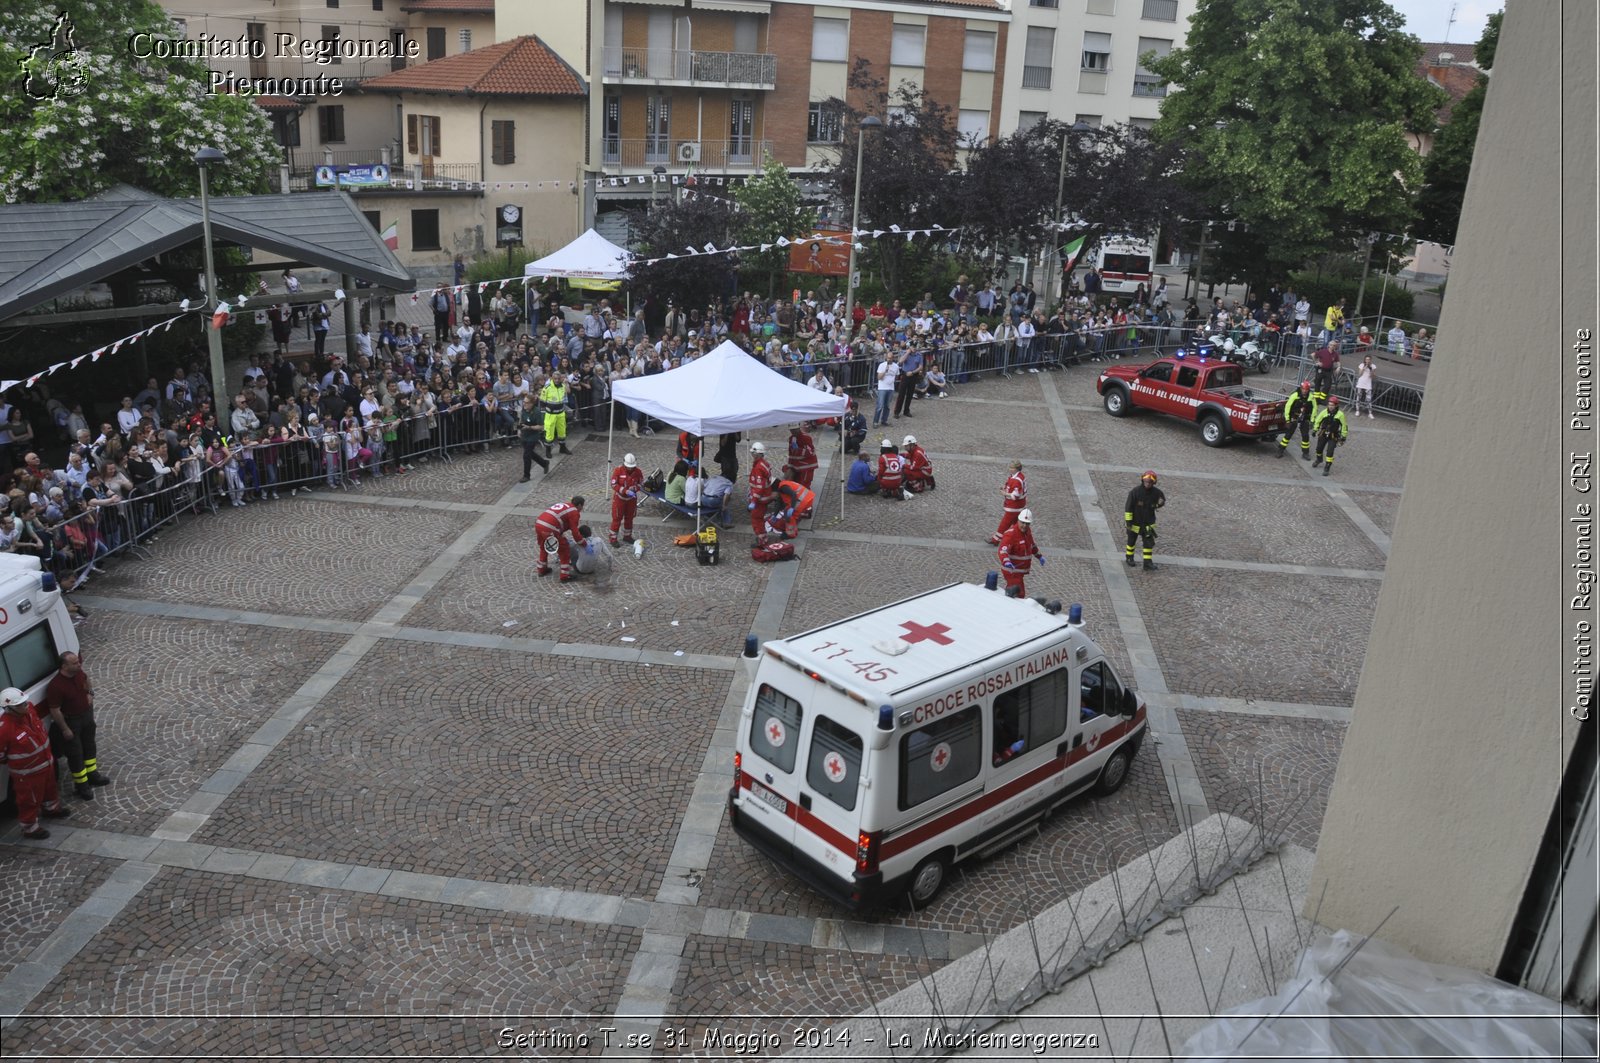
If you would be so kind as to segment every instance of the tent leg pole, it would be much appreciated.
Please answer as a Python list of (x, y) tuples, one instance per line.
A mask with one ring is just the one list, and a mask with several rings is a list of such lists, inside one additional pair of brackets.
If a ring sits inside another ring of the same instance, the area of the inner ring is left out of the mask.
[[(839, 431), (840, 503), (841, 501), (840, 517), (843, 522), (848, 471), (845, 460), (845, 434), (843, 424), (844, 414), (840, 416)], [(848, 412), (848, 404), (845, 411)]]
[(603, 497), (609, 497), (610, 491), (610, 483), (609, 479), (611, 471), (614, 467), (612, 463), (613, 442), (615, 429), (614, 424), (614, 415), (615, 401), (614, 396), (609, 400), (608, 407), (609, 415), (607, 439), (607, 460), (603, 475), (607, 478)]

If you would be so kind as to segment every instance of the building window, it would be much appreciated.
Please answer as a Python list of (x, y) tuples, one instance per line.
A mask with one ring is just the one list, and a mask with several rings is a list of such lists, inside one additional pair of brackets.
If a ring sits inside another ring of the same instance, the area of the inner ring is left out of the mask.
[(604, 96), (602, 107), (602, 141), (603, 161), (608, 164), (618, 164), (621, 160), (620, 133), (620, 96), (609, 93)]
[(1026, 88), (1050, 89), (1052, 81), (1054, 40), (1055, 30), (1051, 27), (1030, 26), (1027, 30), (1025, 46), (1022, 86)]
[(1178, 5), (1177, 0), (1143, 0), (1143, 7), (1141, 15), (1142, 19), (1172, 22), (1177, 21)]
[(297, 147), (301, 145), (301, 138), (299, 114), (295, 112), (278, 112), (272, 116), (275, 140), (282, 147)]
[(340, 65), (343, 61), (337, 52), (337, 42), (340, 36), (340, 27), (336, 25), (323, 25), (321, 29), (321, 36), (329, 56), (329, 65)]
[(989, 111), (976, 109), (961, 109), (958, 114), (958, 139), (960, 146), (974, 148), (981, 146), (987, 142), (989, 137)]
[(407, 114), (407, 153), (427, 158), (438, 157), (441, 153), (441, 120), (439, 116)]
[(363, 215), (375, 231), (381, 232), (382, 228), (380, 212), (376, 211), (362, 210)]
[(970, 71), (993, 72), (995, 68), (996, 32), (968, 29), (966, 33), (963, 57), (963, 69)]
[(645, 97), (645, 161), (649, 163), (664, 163), (670, 161), (671, 143), (671, 113), (672, 97), (664, 94), (653, 94)]
[(444, 28), (438, 27), (427, 27), (426, 32), (426, 60), (431, 61), (444, 57), (446, 45), (446, 32)]
[(463, 28), (458, 31), (458, 39), (460, 51), (464, 53), (472, 50), (472, 31), (468, 28)]
[(411, 214), (412, 251), (440, 250), (441, 246), (440, 240), (439, 211), (435, 209), (412, 209)]
[(812, 59), (816, 61), (837, 62), (845, 62), (848, 58), (848, 46), (849, 24), (847, 20), (817, 17), (813, 21)]
[(325, 0), (327, 9), (336, 9), (340, 7), (340, 3), (339, 0)]
[(372, 10), (380, 12), (384, 10), (384, 0), (372, 0)]
[(344, 105), (318, 105), (318, 117), (319, 141), (324, 144), (345, 142)]
[(514, 122), (510, 120), (491, 120), (492, 143), (491, 148), (491, 161), (497, 165), (509, 165), (515, 163)]
[(842, 142), (842, 123), (843, 119), (842, 106), (838, 101), (820, 101), (809, 104), (807, 131), (807, 142), (811, 144), (836, 144)]
[(1138, 54), (1140, 61), (1135, 74), (1133, 86), (1133, 95), (1139, 97), (1164, 97), (1168, 91), (1161, 78), (1145, 68), (1143, 64), (1143, 57), (1148, 53), (1153, 53), (1158, 58), (1168, 55), (1173, 44), (1170, 39), (1147, 38), (1141, 37), (1138, 43)]
[(1103, 121), (1103, 116), (1099, 114), (1080, 114), (1076, 115), (1075, 122), (1082, 123), (1091, 128), (1098, 128), (1102, 127)]
[(1058, 7), (1058, 0), (1030, 0), (1030, 6), (1037, 8), (1045, 8), (1054, 9)]
[(1115, 0), (1087, 0), (1086, 10), (1088, 14), (1094, 15), (1115, 16)]
[(1111, 50), (1111, 34), (1085, 31), (1084, 36), (1081, 70), (1105, 73), (1109, 70), (1109, 62)]
[(886, 112), (888, 122), (892, 125), (916, 126), (918, 115), (916, 111), (901, 105), (892, 105), (887, 107)]
[(1129, 118), (1129, 125), (1135, 129), (1146, 131), (1152, 130), (1155, 123), (1155, 119), (1145, 118)]
[(1030, 129), (1047, 120), (1049, 113), (1042, 111), (1019, 111), (1018, 130), (1023, 131)]
[(926, 27), (918, 25), (903, 25), (895, 24), (892, 31), (891, 53), (890, 62), (891, 66), (920, 67), (924, 65), (924, 44)]

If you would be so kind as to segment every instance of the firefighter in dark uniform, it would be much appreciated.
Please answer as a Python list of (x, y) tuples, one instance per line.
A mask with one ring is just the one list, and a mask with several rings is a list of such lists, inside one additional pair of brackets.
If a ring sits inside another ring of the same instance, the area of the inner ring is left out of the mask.
[(1153, 560), (1153, 547), (1156, 536), (1156, 511), (1165, 505), (1165, 495), (1157, 486), (1157, 474), (1151, 470), (1142, 474), (1140, 485), (1130, 491), (1125, 504), (1125, 520), (1127, 531), (1126, 564), (1130, 567), (1135, 566), (1134, 550), (1136, 540), (1143, 535), (1143, 569), (1155, 571), (1158, 567)]
[(519, 436), (523, 449), (523, 474), (520, 482), (529, 483), (532, 465), (536, 463), (547, 473), (550, 467), (549, 461), (540, 453), (544, 439), (544, 415), (535, 396), (530, 394), (525, 397), (518, 421)]
[(1327, 403), (1319, 412), (1314, 422), (1314, 429), (1317, 439), (1317, 456), (1313, 463), (1313, 468), (1322, 465), (1324, 477), (1330, 475), (1335, 448), (1348, 440), (1349, 429), (1345, 413), (1337, 395), (1328, 397)]
[(1301, 443), (1302, 459), (1310, 460), (1314, 418), (1318, 411), (1320, 399), (1313, 393), (1311, 381), (1302, 381), (1297, 391), (1289, 396), (1284, 408), (1285, 425), (1284, 434), (1280, 437), (1278, 457), (1283, 457), (1297, 429), (1301, 432)]

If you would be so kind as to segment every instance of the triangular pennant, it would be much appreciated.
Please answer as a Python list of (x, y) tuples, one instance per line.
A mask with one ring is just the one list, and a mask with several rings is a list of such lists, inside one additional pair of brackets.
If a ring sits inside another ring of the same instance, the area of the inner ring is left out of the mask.
[(110, 349), (110, 353), (115, 354), (120, 348), (124, 340), (118, 340), (111, 345)]
[(668, 252), (664, 257), (669, 260), (677, 259), (675, 258), (679, 257), (676, 254)]
[(89, 356), (87, 355), (81, 355), (76, 358), (71, 360), (69, 364), (70, 368), (76, 368), (84, 360)]
[(105, 348), (101, 348), (91, 352), (91, 361), (97, 362), (105, 352)]
[[(878, 238), (882, 236), (884, 231), (880, 229), (878, 230), (873, 230), (871, 234), (874, 238)], [(859, 244), (856, 246), (860, 246)]]
[(761, 244), (758, 249), (762, 252), (766, 252), (771, 249), (772, 245), (768, 244)]
[(19, 380), (5, 380), (0, 382), (0, 394), (23, 382)]
[(781, 236), (774, 241), (778, 247), (785, 247), (789, 246), (790, 242), (787, 237)]
[(26, 386), (31, 388), (37, 383), (40, 378), (39, 374), (29, 378), (26, 382)]
[(713, 243), (707, 242), (704, 246), (705, 253), (715, 253), (717, 249)]
[(67, 366), (67, 362), (60, 362), (52, 365), (46, 370), (45, 375), (51, 375), (58, 370)]
[(891, 224), (889, 227), (890, 232), (898, 233), (902, 230), (898, 224)]

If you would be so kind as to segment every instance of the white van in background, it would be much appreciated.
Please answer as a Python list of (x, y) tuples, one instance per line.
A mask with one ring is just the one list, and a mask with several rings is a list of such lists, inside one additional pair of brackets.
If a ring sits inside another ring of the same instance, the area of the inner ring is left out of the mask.
[[(21, 689), (43, 714), (44, 689), (59, 670), (59, 654), (80, 650), (75, 628), (53, 573), (44, 572), (37, 556), (0, 552), (0, 688), (13, 686)], [(0, 801), (9, 798), (9, 771), (0, 764)]]
[(1067, 799), (1087, 790), (1110, 794), (1123, 784), (1146, 731), (1146, 710), (1084, 631), (1079, 605), (1063, 616), (1060, 604), (1013, 598), (972, 584), (955, 584), (764, 646), (740, 720), (729, 809), (734, 827), (743, 838), (826, 894), (852, 909), (872, 908), (905, 892), (917, 907), (930, 903), (957, 862), (1003, 849)]

